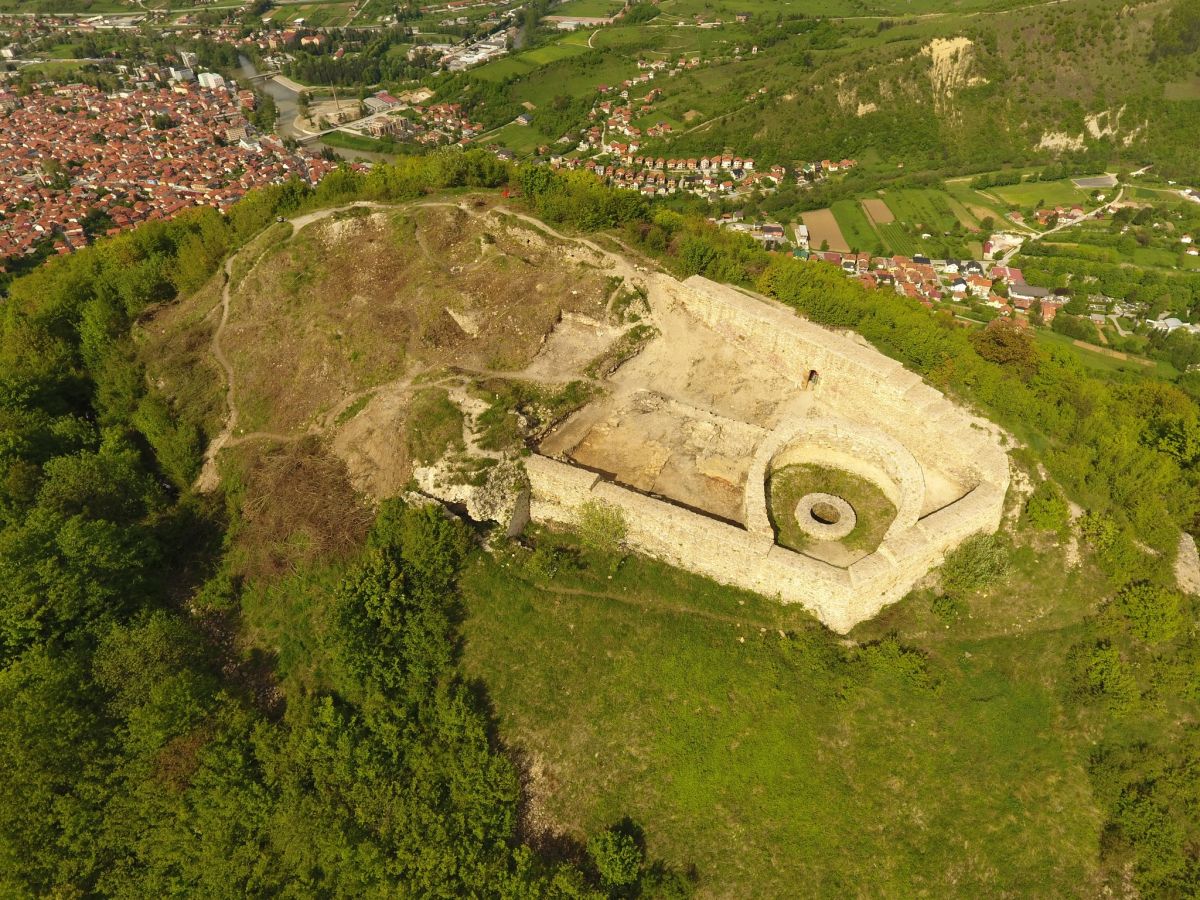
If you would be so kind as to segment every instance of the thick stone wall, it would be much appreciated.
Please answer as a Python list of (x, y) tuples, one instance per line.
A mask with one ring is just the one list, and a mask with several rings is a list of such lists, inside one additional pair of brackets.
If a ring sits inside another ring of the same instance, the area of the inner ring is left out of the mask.
[(857, 335), (836, 332), (803, 319), (787, 306), (694, 275), (669, 291), (676, 305), (801, 386), (810, 370), (820, 373), (814, 389), (822, 405), (829, 407), (838, 418), (876, 427), (896, 437), (916, 458), (943, 471), (971, 487), (982, 481), (1002, 481), (1007, 486), (1008, 459), (996, 439), (996, 427), (955, 405), (900, 364), (875, 350)]
[(880, 430), (840, 419), (822, 418), (803, 418), (781, 424), (760, 445), (748, 470), (744, 502), (745, 523), (748, 530), (771, 534), (773, 530), (768, 515), (764, 485), (772, 472), (787, 465), (806, 462), (822, 463), (860, 475), (878, 485), (898, 512), (887, 534), (893, 534), (911, 527), (917, 520), (924, 502), (925, 491), (924, 478), (919, 464), (903, 444)]
[(620, 510), (625, 517), (629, 545), (651, 556), (727, 584), (751, 590), (790, 603), (801, 603), (830, 628), (842, 633), (879, 612), (885, 606), (902, 598), (918, 578), (942, 561), (946, 551), (979, 529), (1003, 495), (988, 494), (989, 488), (979, 488), (961, 502), (970, 508), (942, 510), (898, 537), (885, 538), (878, 550), (845, 570), (779, 546), (770, 534), (757, 534), (615, 485), (572, 465), (536, 455), (525, 460), (531, 488), (531, 517), (536, 521), (575, 525), (582, 504), (595, 500)]
[[(784, 306), (696, 277), (682, 283), (657, 275), (656, 292), (802, 387), (810, 370), (820, 373), (814, 389), (819, 412), (780, 422), (761, 442), (749, 467), (744, 505), (745, 529), (613, 484), (586, 470), (536, 454), (526, 459), (532, 520), (574, 524), (583, 503), (596, 500), (623, 511), (629, 544), (644, 553), (725, 583), (805, 606), (830, 628), (843, 633), (901, 597), (951, 549), (971, 534), (998, 528), (1009, 477), (1007, 458), (990, 423), (974, 418), (910, 372), (855, 338), (813, 325)], [(876, 551), (843, 569), (776, 545), (766, 508), (765, 483), (770, 471), (790, 462), (830, 460), (875, 481), (897, 506), (898, 514)], [(950, 475), (967, 490), (958, 500), (921, 518), (926, 492), (925, 465)]]

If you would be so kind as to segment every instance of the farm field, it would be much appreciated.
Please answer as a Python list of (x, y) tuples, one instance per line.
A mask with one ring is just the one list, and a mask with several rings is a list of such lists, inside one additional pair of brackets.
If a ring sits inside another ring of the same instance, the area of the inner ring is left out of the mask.
[(1003, 219), (1002, 204), (997, 204), (993, 199), (961, 182), (947, 182), (947, 192), (950, 198), (962, 205), (977, 222), (989, 217), (999, 222)]
[(949, 231), (959, 219), (951, 208), (948, 195), (935, 189), (901, 189), (884, 193), (883, 198), (897, 220), (913, 227), (935, 232)]
[(869, 221), (858, 200), (841, 200), (834, 203), (831, 208), (842, 235), (852, 251), (872, 253), (881, 242), (879, 236)]
[(969, 229), (974, 231), (979, 229), (979, 220), (960, 202), (952, 197), (948, 197), (947, 202), (949, 209), (953, 213), (960, 224)]
[(989, 191), (1015, 207), (1025, 208), (1040, 205), (1048, 206), (1082, 204), (1086, 206), (1091, 205), (1090, 192), (1077, 188), (1070, 179), (1056, 181), (1044, 182), (1039, 181), (989, 188)]
[(895, 216), (884, 200), (876, 198), (871, 198), (862, 200), (863, 208), (869, 219), (873, 224), (878, 225), (887, 224), (895, 221)]
[(902, 225), (896, 222), (877, 226), (881, 236), (892, 253), (911, 257), (921, 253), (920, 241), (904, 230)]
[(810, 246), (814, 249), (820, 249), (825, 244), (830, 251), (841, 252), (849, 252), (850, 248), (841, 230), (837, 219), (830, 208), (802, 213), (802, 221), (809, 229)]

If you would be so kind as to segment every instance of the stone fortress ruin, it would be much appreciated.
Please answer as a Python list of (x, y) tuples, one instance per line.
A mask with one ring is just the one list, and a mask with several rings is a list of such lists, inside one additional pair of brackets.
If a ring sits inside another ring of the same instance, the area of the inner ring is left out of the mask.
[[(414, 487), (479, 521), (496, 521), (513, 535), (529, 520), (572, 525), (592, 502), (620, 510), (631, 548), (713, 579), (806, 607), (833, 630), (845, 631), (901, 597), (965, 537), (998, 527), (1010, 477), (998, 429), (959, 407), (855, 335), (817, 326), (767, 298), (695, 276), (682, 282), (587, 240), (566, 238), (522, 213), (477, 200), (326, 211), (297, 219), (297, 237), (276, 245), (223, 300), (230, 319), (220, 338), (239, 373), (238, 395), (250, 420), (226, 419), (229, 439), (285, 434), (330, 433), (329, 448), (355, 491), (382, 499)], [(288, 291), (319, 256), (355, 263), (328, 270), (308, 291)], [(306, 327), (294, 327), (299, 303)], [(411, 252), (393, 253), (397, 240)]]
[[(958, 406), (855, 335), (835, 332), (804, 320), (780, 303), (699, 277), (680, 282), (660, 273), (642, 277), (657, 335), (606, 379), (607, 392), (560, 423), (524, 461), (530, 487), (529, 514), (534, 521), (574, 524), (586, 503), (599, 502), (622, 511), (631, 547), (659, 559), (717, 580), (805, 606), (830, 628), (842, 633), (899, 599), (965, 537), (998, 528), (1009, 479), (1008, 460), (995, 427)], [(809, 541), (800, 550), (781, 545), (769, 506), (769, 489), (775, 473), (806, 464), (843, 471), (876, 487), (895, 510), (880, 540), (872, 547), (848, 547), (837, 543), (855, 529), (857, 510), (834, 490), (808, 492), (788, 511)]]

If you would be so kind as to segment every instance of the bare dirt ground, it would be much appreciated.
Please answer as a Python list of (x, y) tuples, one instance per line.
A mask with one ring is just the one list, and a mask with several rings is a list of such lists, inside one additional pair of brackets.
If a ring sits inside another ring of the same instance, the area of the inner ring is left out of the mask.
[(883, 199), (872, 198), (861, 201), (866, 214), (874, 225), (887, 224), (895, 221), (895, 216)]
[(766, 433), (760, 428), (683, 404), (650, 390), (627, 391), (584, 410), (542, 444), (542, 450), (553, 455), (565, 454), (584, 466), (607, 473), (621, 484), (662, 496), (728, 520), (742, 521), (744, 488), (748, 467), (755, 448)]
[(849, 252), (850, 248), (842, 233), (831, 209), (825, 209), (802, 213), (802, 221), (809, 229), (810, 245), (815, 248), (819, 248), (827, 241), (828, 249), (835, 252)]
[(618, 339), (625, 329), (621, 326), (574, 314), (566, 314), (547, 336), (543, 345), (534, 359), (524, 370), (524, 376), (535, 379), (564, 381), (577, 376), (603, 349)]
[(604, 277), (554, 252), (544, 237), (508, 217), (471, 213), (453, 206), (417, 207), (314, 222), (252, 269), (233, 292), (223, 345), (238, 376), (237, 397), (242, 413), (239, 429), (285, 433), (307, 428), (350, 396), (424, 369), (453, 364), (478, 369), (519, 369), (530, 363), (564, 310), (600, 314), (607, 296)]
[[(317, 436), (354, 489), (374, 497), (392, 496), (406, 485), (413, 471), (404, 437), (411, 397), (433, 379), (464, 394), (465, 384), (476, 375), (554, 384), (585, 377), (582, 370), (620, 336), (625, 327), (603, 321), (611, 295), (635, 269), (585, 241), (571, 241), (518, 213), (464, 201), (387, 207), (372, 202), (298, 216), (272, 243), (255, 242), (226, 263), (203, 312), (214, 312), (196, 340), (212, 343), (206, 356), (223, 376), (226, 409), (221, 430), (210, 442), (197, 488), (210, 491), (221, 482), (220, 451), (263, 440), (283, 444)], [(214, 384), (209, 406), (220, 403)], [(460, 373), (447, 378), (447, 366)]]

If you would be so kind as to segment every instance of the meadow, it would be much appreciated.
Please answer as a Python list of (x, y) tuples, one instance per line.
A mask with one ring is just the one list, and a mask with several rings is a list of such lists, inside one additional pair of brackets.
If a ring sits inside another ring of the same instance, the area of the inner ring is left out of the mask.
[(532, 154), (540, 144), (550, 143), (551, 139), (539, 132), (536, 128), (514, 124), (509, 124), (495, 133), (490, 139), (510, 149), (522, 157)]
[[(651, 856), (697, 871), (702, 896), (724, 896), (732, 884), (743, 897), (804, 896), (860, 895), (865, 882), (879, 895), (979, 896), (1088, 893), (1100, 822), (1085, 775), (1086, 750), (1063, 737), (1064, 710), (1054, 675), (1091, 593), (1091, 572), (1069, 572), (1023, 550), (1017, 579), (1004, 591), (971, 599), (970, 613), (949, 626), (931, 615), (927, 598), (911, 597), (854, 636), (869, 642), (895, 630), (901, 637), (848, 652), (802, 612), (635, 557), (619, 563), (591, 558), (568, 545), (552, 580), (533, 572), (521, 552), (476, 564), (465, 575), (465, 667), (486, 684), (497, 713), (500, 738), (524, 758), (537, 822), (574, 838), (628, 814), (645, 826)], [(917, 640), (925, 651), (910, 656), (900, 644)]]
[(831, 208), (843, 236), (850, 249), (860, 252), (872, 252), (881, 242), (879, 235), (869, 221), (858, 200), (842, 200), (834, 203)]
[[(492, 81), (503, 81), (511, 77), (533, 74), (550, 64), (589, 52), (585, 40), (581, 43), (577, 34), (572, 33), (559, 40), (524, 52), (508, 55), (489, 62), (472, 70), (472, 75)], [(523, 99), (532, 99), (523, 88), (520, 92)]]
[(1020, 184), (988, 188), (989, 192), (996, 195), (1014, 207), (1027, 208), (1037, 206), (1050, 206), (1079, 204), (1088, 207), (1095, 205), (1090, 201), (1090, 193), (1075, 186), (1069, 178), (1056, 181), (1028, 181)]
[(934, 189), (902, 189), (884, 192), (883, 198), (899, 222), (903, 222), (911, 227), (934, 232), (943, 232), (952, 229), (959, 220), (951, 206), (949, 197), (941, 191)]
[(349, 22), (351, 2), (343, 3), (318, 3), (294, 5), (278, 8), (272, 14), (272, 21), (281, 23), (285, 22), (294, 23), (302, 18), (305, 26), (317, 27), (328, 26), (342, 26)]

